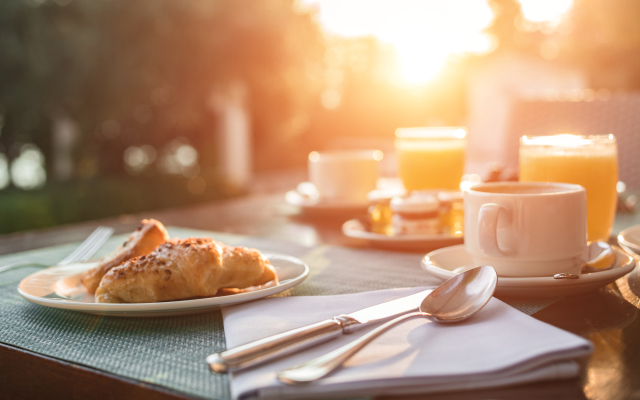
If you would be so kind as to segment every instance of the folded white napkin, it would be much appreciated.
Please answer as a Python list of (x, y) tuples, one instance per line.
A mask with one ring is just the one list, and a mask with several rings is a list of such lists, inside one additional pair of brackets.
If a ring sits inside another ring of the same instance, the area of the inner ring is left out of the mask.
[[(536, 381), (569, 378), (579, 374), (579, 366), (575, 359), (591, 354), (592, 348), (590, 342), (580, 337), (539, 321), (493, 298), (478, 314), (466, 321), (455, 324), (438, 324), (423, 318), (410, 319), (382, 334), (352, 358), (340, 369), (322, 380), (302, 386), (290, 386), (277, 380), (275, 372), (322, 355), (355, 339), (373, 328), (366, 328), (269, 363), (231, 374), (231, 391), (234, 399), (263, 398), (282, 398), (308, 396), (405, 394), (493, 387)], [(417, 292), (426, 288), (385, 290), (347, 295), (273, 298), (225, 308), (223, 312), (227, 349), (261, 338)]]

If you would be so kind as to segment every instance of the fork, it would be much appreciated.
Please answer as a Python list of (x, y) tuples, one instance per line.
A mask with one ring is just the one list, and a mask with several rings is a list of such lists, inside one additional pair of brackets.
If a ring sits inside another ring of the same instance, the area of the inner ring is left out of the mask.
[[(93, 256), (113, 233), (114, 231), (112, 227), (99, 226), (71, 253), (56, 265), (65, 265), (77, 262), (87, 261), (89, 259)], [(0, 272), (22, 267), (27, 266), (33, 266), (48, 267), (48, 265), (31, 262), (17, 262), (0, 267)]]

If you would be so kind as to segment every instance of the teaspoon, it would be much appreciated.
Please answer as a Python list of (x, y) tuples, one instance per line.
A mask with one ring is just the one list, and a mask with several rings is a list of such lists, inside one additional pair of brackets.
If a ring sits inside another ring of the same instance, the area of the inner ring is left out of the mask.
[(451, 278), (443, 283), (427, 295), (421, 303), (417, 312), (406, 314), (388, 322), (368, 333), (358, 339), (327, 354), (277, 373), (278, 380), (290, 384), (298, 384), (311, 382), (320, 379), (335, 370), (372, 340), (391, 327), (401, 322), (414, 317), (424, 317), (436, 322), (445, 323), (459, 322), (470, 317), (483, 308), (493, 295), (497, 282), (497, 274), (491, 266), (481, 266), (466, 271)]

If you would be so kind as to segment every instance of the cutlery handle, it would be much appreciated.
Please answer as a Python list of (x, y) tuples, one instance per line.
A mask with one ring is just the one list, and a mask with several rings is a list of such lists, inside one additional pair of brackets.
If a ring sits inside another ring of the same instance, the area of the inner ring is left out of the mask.
[(213, 372), (225, 373), (232, 369), (237, 370), (261, 363), (331, 339), (342, 334), (343, 330), (341, 322), (335, 319), (330, 319), (261, 339), (218, 353), (208, 356), (206, 360)]
[(418, 316), (425, 315), (420, 312), (414, 312), (396, 318), (384, 324), (361, 337), (331, 352), (302, 364), (298, 365), (286, 370), (278, 371), (277, 376), (279, 380), (288, 384), (299, 384), (311, 382), (319, 379), (325, 376), (340, 366), (376, 337), (387, 330), (391, 327), (405, 320)]

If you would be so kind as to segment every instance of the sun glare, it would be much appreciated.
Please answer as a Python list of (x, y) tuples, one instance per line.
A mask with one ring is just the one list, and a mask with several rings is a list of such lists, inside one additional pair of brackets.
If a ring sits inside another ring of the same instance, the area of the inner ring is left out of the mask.
[(533, 22), (556, 22), (573, 6), (573, 0), (519, 0), (524, 18)]
[[(475, 0), (328, 0), (299, 0), (303, 3), (317, 8), (320, 23), (328, 33), (346, 37), (373, 36), (395, 48), (398, 66), (398, 83), (417, 85), (426, 83), (435, 78), (450, 56), (468, 53), (484, 54), (491, 51), (493, 45), (492, 38), (484, 32), (493, 19), (494, 14), (487, 2)], [(524, 17), (536, 22), (556, 18), (570, 8), (573, 0), (522, 0)]]

